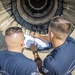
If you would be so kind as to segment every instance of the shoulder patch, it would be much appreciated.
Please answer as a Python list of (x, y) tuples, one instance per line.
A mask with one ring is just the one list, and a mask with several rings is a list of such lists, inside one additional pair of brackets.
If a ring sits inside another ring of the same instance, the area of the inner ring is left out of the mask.
[(43, 67), (42, 70), (44, 73), (48, 73), (50, 71), (48, 70), (47, 69)]
[(32, 75), (39, 75), (38, 72), (34, 72), (32, 73), (30, 74)]

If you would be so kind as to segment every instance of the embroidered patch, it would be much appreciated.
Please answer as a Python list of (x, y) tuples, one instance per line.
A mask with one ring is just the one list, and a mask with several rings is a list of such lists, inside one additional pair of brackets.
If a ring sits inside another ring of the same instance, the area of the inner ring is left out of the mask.
[(38, 75), (38, 72), (34, 72), (32, 73), (30, 74), (32, 75)]
[(50, 71), (45, 68), (42, 68), (42, 70), (44, 73), (48, 73)]

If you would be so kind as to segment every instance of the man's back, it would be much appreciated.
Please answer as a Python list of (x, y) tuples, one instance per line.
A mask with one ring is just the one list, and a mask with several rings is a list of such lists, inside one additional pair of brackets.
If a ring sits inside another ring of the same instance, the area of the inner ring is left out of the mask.
[[(43, 65), (46, 69), (50, 71), (49, 69), (52, 69), (49, 67), (51, 66), (53, 68), (56, 75), (69, 75), (65, 72), (67, 72), (71, 71), (69, 70), (73, 68), (75, 64), (73, 62), (75, 61), (75, 40), (73, 40), (73, 39), (69, 37), (68, 39), (67, 37), (67, 41), (62, 45), (56, 48), (52, 51), (50, 55), (48, 55), (44, 61), (44, 65)], [(52, 75), (50, 73), (46, 75)], [(72, 65), (72, 67), (70, 66)], [(73, 66), (72, 64), (73, 63)], [(47, 70), (47, 72), (48, 72), (48, 71)], [(49, 66), (49, 65), (50, 65), (50, 66)], [(70, 67), (71, 67), (71, 68), (70, 68)]]
[(1, 73), (2, 71), (8, 73), (8, 75), (34, 75), (32, 74), (37, 75), (38, 75), (37, 67), (35, 63), (35, 62), (30, 59), (29, 59), (26, 57), (21, 53), (15, 52), (11, 52), (6, 50), (1, 52), (0, 53), (0, 61), (1, 71), (0, 69)]

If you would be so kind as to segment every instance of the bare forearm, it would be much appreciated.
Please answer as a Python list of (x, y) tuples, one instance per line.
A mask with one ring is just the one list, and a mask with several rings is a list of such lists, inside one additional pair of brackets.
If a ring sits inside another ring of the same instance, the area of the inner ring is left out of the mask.
[(37, 46), (36, 46), (33, 44), (31, 44), (30, 47), (31, 51), (32, 51), (34, 56), (34, 60), (36, 63), (40, 72), (42, 72), (42, 67), (41, 69), (42, 61), (38, 53)]
[(38, 52), (32, 54), (34, 54), (34, 60), (36, 63), (38, 67), (40, 73), (41, 72), (42, 74), (42, 68), (41, 70), (42, 62), (42, 61), (40, 57), (39, 56)]
[(33, 52), (34, 56), (34, 60), (36, 63), (38, 67), (40, 73), (44, 74), (42, 71), (42, 61), (40, 57), (39, 56), (38, 52), (36, 51), (37, 52)]
[(48, 37), (49, 36), (40, 36), (40, 38), (48, 42), (49, 42)]
[(32, 36), (34, 36), (38, 38), (42, 39), (48, 42), (49, 42), (48, 37), (48, 35), (44, 35), (36, 33)]

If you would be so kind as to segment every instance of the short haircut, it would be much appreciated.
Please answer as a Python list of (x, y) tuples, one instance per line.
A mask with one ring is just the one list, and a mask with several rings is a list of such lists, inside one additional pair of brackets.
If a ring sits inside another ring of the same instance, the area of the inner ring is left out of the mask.
[(8, 28), (5, 32), (5, 36), (12, 35), (10, 34), (17, 33), (23, 33), (22, 29), (19, 27), (12, 27)]
[[(66, 20), (60, 16), (55, 16), (57, 17), (53, 17), (50, 22), (49, 27), (51, 30), (52, 31), (55, 33), (56, 37), (61, 39), (61, 36), (62, 35), (66, 35), (64, 34), (68, 35), (69, 34), (71, 30), (71, 26), (70, 22)], [(61, 35), (60, 35), (60, 34), (61, 34)]]

